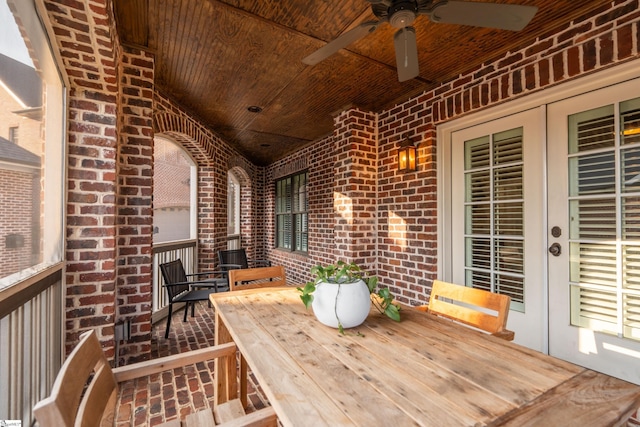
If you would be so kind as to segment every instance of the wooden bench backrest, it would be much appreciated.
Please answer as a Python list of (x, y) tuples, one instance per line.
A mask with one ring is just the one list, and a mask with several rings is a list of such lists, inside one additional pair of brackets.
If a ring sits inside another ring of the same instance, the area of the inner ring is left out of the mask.
[(286, 286), (285, 270), (283, 266), (273, 266), (271, 267), (266, 267), (243, 269), (233, 269), (228, 272), (230, 291), (241, 289), (249, 289), (261, 287), (265, 287)]
[(450, 318), (493, 334), (506, 330), (506, 326), (510, 303), (510, 296), (494, 293), (488, 291), (435, 280), (432, 289), (428, 309), (429, 313)]
[(76, 425), (83, 425), (99, 426), (104, 414), (113, 410), (117, 393), (117, 383), (109, 364), (103, 352), (99, 341), (94, 331), (89, 331), (82, 335), (79, 343), (64, 362), (53, 386), (50, 396), (37, 403), (34, 409), (34, 414), (41, 427), (70, 427)]

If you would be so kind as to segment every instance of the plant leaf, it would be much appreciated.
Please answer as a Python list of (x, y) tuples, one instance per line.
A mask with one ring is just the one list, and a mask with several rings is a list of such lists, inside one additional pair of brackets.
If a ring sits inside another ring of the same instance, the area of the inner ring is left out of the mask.
[(306, 308), (308, 309), (311, 304), (312, 303), (314, 298), (312, 294), (302, 294), (304, 295), (300, 295), (300, 297)]
[(390, 318), (398, 322), (400, 321), (400, 314), (399, 312), (400, 310), (398, 306), (393, 304), (389, 304), (385, 309), (385, 314)]

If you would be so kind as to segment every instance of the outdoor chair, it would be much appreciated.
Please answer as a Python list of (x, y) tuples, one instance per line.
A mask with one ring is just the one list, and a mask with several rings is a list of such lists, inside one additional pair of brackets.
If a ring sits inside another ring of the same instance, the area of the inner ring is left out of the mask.
[(510, 296), (494, 293), (485, 290), (434, 280), (428, 306), (420, 306), (416, 308), (438, 316), (445, 317), (466, 325), (482, 330), (500, 338), (510, 341), (514, 339), (514, 332), (506, 329), (506, 326), (510, 303)]
[[(136, 378), (145, 377), (162, 372), (201, 362), (218, 359), (222, 361), (235, 360), (237, 348), (233, 342), (191, 351), (111, 369), (109, 362), (103, 352), (95, 331), (83, 333), (78, 344), (64, 362), (55, 380), (50, 396), (37, 403), (33, 410), (40, 427), (61, 427), (115, 425), (119, 388), (119, 383)], [(245, 415), (244, 410), (239, 404), (238, 398), (212, 408), (213, 412), (209, 409), (197, 412), (186, 417), (186, 425), (201, 426), (209, 426), (217, 423), (224, 426), (254, 425), (274, 426), (278, 423), (274, 410), (270, 407)], [(168, 421), (162, 426), (181, 426), (181, 420)], [(233, 405), (233, 410), (228, 409)]]
[(265, 287), (286, 286), (285, 268), (281, 266), (275, 266), (232, 270), (228, 272), (229, 278), (229, 283), (230, 291), (249, 289), (261, 287)]
[(271, 262), (268, 260), (247, 260), (246, 249), (242, 248), (241, 249), (225, 250), (218, 250), (218, 256), (220, 265), (219, 268), (223, 270), (229, 270), (228, 266), (239, 266), (238, 268), (244, 269), (248, 268), (265, 267), (271, 266)]
[[(186, 275), (181, 259), (177, 259), (160, 265), (161, 272), (165, 283), (164, 286), (167, 290), (168, 298), (168, 309), (167, 324), (164, 338), (168, 338), (173, 310), (173, 303), (185, 303), (185, 309), (183, 322), (187, 320), (188, 309), (190, 304), (192, 309), (192, 318), (194, 315), (195, 303), (199, 301), (208, 301), (209, 294), (219, 292), (229, 291), (229, 287), (227, 275), (228, 271), (212, 271)], [(230, 265), (229, 269), (238, 268)], [(216, 275), (220, 277), (211, 277)]]

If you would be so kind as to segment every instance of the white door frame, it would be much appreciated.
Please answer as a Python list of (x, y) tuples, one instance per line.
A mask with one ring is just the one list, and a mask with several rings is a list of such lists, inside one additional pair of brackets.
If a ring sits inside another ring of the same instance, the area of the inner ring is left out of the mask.
[[(452, 214), (451, 197), (451, 164), (452, 160), (451, 145), (452, 133), (469, 127), (491, 121), (527, 110), (535, 108), (545, 108), (547, 104), (559, 101), (591, 91), (640, 77), (640, 58), (632, 61), (585, 76), (557, 86), (549, 88), (521, 98), (438, 125), (436, 130), (437, 140), (436, 144), (437, 162), (437, 226), (438, 244), (437, 278), (441, 280), (450, 280), (452, 273), (452, 244), (450, 236), (450, 219)], [(544, 347), (543, 352), (548, 353), (548, 331), (545, 327)], [(542, 134), (546, 135), (546, 123), (543, 123), (544, 129)], [(544, 321), (548, 324), (548, 313)], [(545, 297), (548, 292), (545, 288)], [(540, 173), (545, 173), (546, 168)], [(547, 273), (545, 268), (545, 278)]]

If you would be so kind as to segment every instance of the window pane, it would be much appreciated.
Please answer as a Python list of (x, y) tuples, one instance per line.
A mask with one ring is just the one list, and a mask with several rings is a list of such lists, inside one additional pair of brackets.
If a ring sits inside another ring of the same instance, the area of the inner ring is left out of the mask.
[(570, 196), (579, 196), (591, 194), (615, 193), (615, 155), (613, 151), (609, 152), (578, 156), (570, 158), (569, 163), (569, 171), (570, 175), (569, 190)]
[(568, 148), (570, 154), (580, 153), (592, 150), (608, 148), (613, 148), (615, 144), (615, 125), (614, 106), (610, 105), (569, 116), (569, 128), (572, 129), (569, 136), (569, 144)]
[(624, 145), (640, 143), (640, 98), (636, 98), (622, 103), (620, 107), (621, 111), (622, 141)]
[[(32, 6), (21, 2), (16, 13), (26, 15), (14, 17), (5, 0), (0, 0), (0, 15), (4, 43), (0, 47), (0, 120), (0, 206), (5, 208), (0, 210), (0, 288), (9, 286), (62, 259), (62, 230), (64, 158), (64, 89), (47, 43), (46, 35), (39, 25), (31, 25), (35, 17)], [(26, 23), (27, 40), (23, 39), (16, 23), (17, 18)], [(31, 55), (26, 47), (27, 43), (32, 47)]]
[[(572, 324), (633, 339), (640, 339), (640, 299), (637, 293), (640, 288), (640, 197), (640, 150), (637, 145), (640, 141), (640, 97), (614, 105), (610, 105), (571, 116), (569, 121), (570, 147), (569, 168), (570, 208), (570, 244), (569, 248), (571, 293), (571, 320)], [(614, 132), (616, 125), (620, 132)]]
[(524, 219), (523, 142), (523, 128), (515, 128), (465, 142), (465, 249), (466, 285), (509, 295), (516, 304), (510, 308), (519, 310), (523, 309), (524, 297)]
[(227, 235), (240, 235), (240, 205), (241, 189), (239, 181), (235, 175), (231, 172), (228, 173), (228, 179), (227, 222)]
[(575, 239), (608, 240), (616, 238), (616, 221), (615, 198), (607, 198), (572, 200), (569, 205), (570, 211), (570, 238)]
[(466, 202), (472, 202), (489, 201), (491, 197), (491, 177), (489, 169), (467, 173), (465, 174), (466, 186)]
[(465, 141), (465, 169), (468, 170), (480, 168), (487, 168), (490, 164), (490, 141), (489, 136), (485, 136), (473, 140)]
[[(622, 178), (622, 190), (627, 192), (640, 191), (640, 148), (636, 147), (634, 148), (626, 149), (621, 151), (621, 158), (622, 164), (621, 168)], [(640, 131), (637, 136), (640, 138)]]

